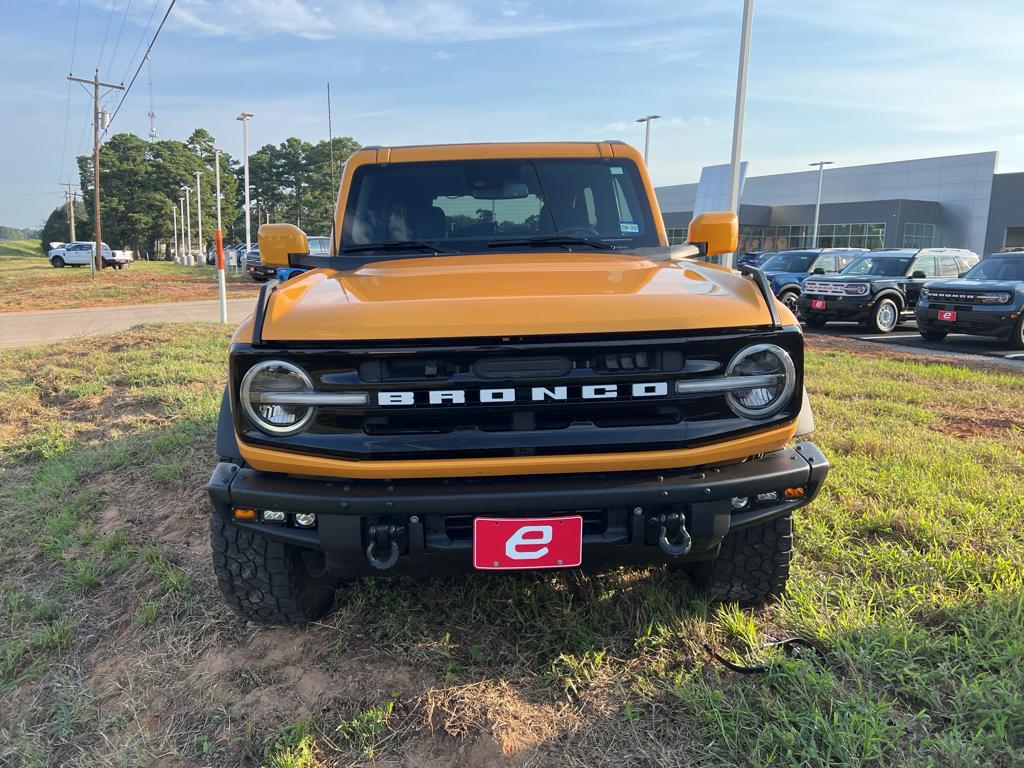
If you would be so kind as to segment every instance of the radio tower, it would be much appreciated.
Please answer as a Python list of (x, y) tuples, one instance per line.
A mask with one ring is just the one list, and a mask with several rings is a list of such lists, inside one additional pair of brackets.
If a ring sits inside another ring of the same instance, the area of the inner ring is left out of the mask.
[(156, 114), (154, 110), (152, 74), (151, 67), (151, 54), (147, 54), (148, 83), (149, 89), (149, 109), (148, 116), (150, 120), (150, 128), (148, 136), (151, 141), (155, 141), (160, 137), (155, 127), (155, 120)]

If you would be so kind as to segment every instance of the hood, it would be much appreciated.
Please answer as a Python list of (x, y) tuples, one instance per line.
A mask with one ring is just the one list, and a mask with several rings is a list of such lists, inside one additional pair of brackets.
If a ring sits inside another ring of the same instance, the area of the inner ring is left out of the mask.
[(966, 290), (982, 292), (1013, 292), (1024, 288), (1024, 282), (1020, 281), (975, 280), (971, 279), (948, 279), (944, 280), (935, 280), (927, 282), (925, 286), (929, 288), (957, 290)]
[(768, 309), (752, 281), (733, 272), (707, 264), (662, 262), (628, 254), (594, 254), (557, 252), (423, 257), (370, 263), (352, 271), (314, 270), (281, 284), (268, 301), (262, 337), (268, 341), (323, 341), (443, 338), (678, 330), (768, 325), (771, 321)]

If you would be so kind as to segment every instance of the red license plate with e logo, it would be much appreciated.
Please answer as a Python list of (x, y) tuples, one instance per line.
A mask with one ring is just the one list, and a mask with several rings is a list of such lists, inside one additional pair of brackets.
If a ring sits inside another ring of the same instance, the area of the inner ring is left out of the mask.
[(474, 567), (483, 570), (536, 569), (578, 567), (582, 560), (582, 544), (583, 522), (581, 515), (563, 517), (541, 518), (487, 518), (479, 517), (474, 519), (473, 547)]
[(822, 310), (826, 309), (826, 300), (816, 299), (812, 301), (812, 308), (816, 310)]
[(942, 321), (955, 322), (957, 318), (957, 312), (948, 310), (940, 310), (938, 313), (938, 319)]

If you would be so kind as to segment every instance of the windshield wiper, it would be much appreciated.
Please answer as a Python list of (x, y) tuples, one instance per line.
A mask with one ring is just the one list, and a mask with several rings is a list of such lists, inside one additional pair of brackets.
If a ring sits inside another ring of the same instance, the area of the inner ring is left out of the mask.
[(436, 243), (417, 240), (404, 240), (402, 241), (388, 241), (376, 243), (361, 244), (348, 246), (342, 248), (339, 255), (343, 256), (347, 254), (380, 251), (400, 251), (404, 250), (415, 251), (428, 251), (436, 253), (457, 254), (462, 252), (453, 249), (441, 246)]
[(615, 250), (615, 246), (601, 241), (588, 238), (566, 235), (541, 235), (524, 238), (515, 238), (492, 240), (488, 243), (489, 248), (524, 246), (533, 247), (556, 246), (585, 245), (598, 250)]

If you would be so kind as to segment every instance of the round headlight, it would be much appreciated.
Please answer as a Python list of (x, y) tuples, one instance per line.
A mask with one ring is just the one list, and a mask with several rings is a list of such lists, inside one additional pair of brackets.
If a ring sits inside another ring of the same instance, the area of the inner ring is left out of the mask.
[(279, 436), (294, 434), (305, 428), (313, 417), (314, 407), (287, 402), (296, 396), (314, 392), (311, 379), (301, 368), (288, 362), (271, 360), (257, 363), (243, 377), (240, 389), (240, 400), (243, 410), (256, 427), (269, 434)]
[(779, 412), (790, 399), (796, 386), (796, 375), (795, 366), (789, 354), (782, 348), (772, 344), (758, 344), (743, 349), (732, 358), (726, 370), (726, 375), (732, 377), (752, 376), (757, 378), (757, 386), (731, 390), (725, 395), (729, 406), (738, 415), (753, 419), (765, 419)]

